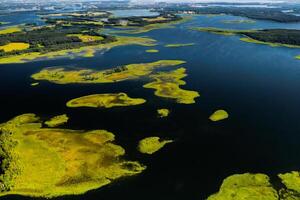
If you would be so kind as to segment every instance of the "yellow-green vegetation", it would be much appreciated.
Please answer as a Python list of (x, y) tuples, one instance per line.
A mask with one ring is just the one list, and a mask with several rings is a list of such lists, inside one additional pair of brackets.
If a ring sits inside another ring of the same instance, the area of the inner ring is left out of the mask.
[(146, 52), (151, 53), (158, 53), (160, 51), (156, 49), (149, 49), (147, 50), (146, 51)]
[(103, 26), (103, 22), (99, 21), (72, 21), (74, 22), (59, 20), (55, 22), (58, 24), (62, 24), (64, 26), (80, 25), (92, 25), (99, 26)]
[(15, 26), (10, 26), (12, 27), (8, 27), (4, 29), (0, 29), (0, 35), (4, 34), (8, 34), (17, 32), (21, 32), (23, 30), (19, 27)]
[(269, 181), (269, 176), (262, 174), (251, 174), (248, 173), (244, 174), (238, 174), (227, 177), (223, 182), (220, 189), (218, 193), (212, 195), (206, 200), (278, 200), (279, 198), (276, 190), (272, 186)]
[(138, 105), (142, 104), (146, 102), (146, 100), (141, 98), (132, 98), (128, 97), (128, 95), (124, 93), (113, 93), (111, 94), (97, 94), (86, 96), (80, 97), (69, 101), (67, 104), (68, 107), (86, 107), (103, 108), (107, 108), (123, 106), (131, 106)]
[(177, 103), (188, 104), (196, 103), (195, 102), (195, 98), (200, 96), (198, 92), (194, 91), (185, 90), (180, 88), (181, 85), (186, 85), (185, 81), (181, 80), (183, 78), (187, 76), (185, 68), (180, 68), (175, 70), (166, 72), (159, 72), (155, 74), (150, 75), (149, 77), (153, 79), (154, 79), (154, 81), (144, 85), (143, 87), (148, 88), (155, 89), (155, 95), (161, 97), (167, 98), (176, 99)]
[(115, 138), (113, 133), (103, 130), (80, 131), (76, 130), (52, 128), (42, 128), (42, 122), (33, 114), (24, 114), (0, 125), (1, 154), (2, 162), (3, 173), (0, 177), (1, 187), (0, 196), (13, 194), (37, 197), (45, 197), (49, 198), (59, 196), (81, 194), (93, 189), (99, 188), (110, 183), (115, 180), (122, 177), (135, 175), (143, 171), (146, 168), (137, 162), (128, 161), (122, 157), (126, 152), (122, 147), (113, 143)]
[(90, 42), (102, 40), (105, 39), (101, 36), (95, 36), (80, 34), (68, 34), (68, 36), (73, 36), (77, 37), (83, 42)]
[(162, 108), (164, 109), (158, 109), (157, 112), (160, 118), (161, 116), (161, 118), (169, 116), (170, 112), (170, 110), (168, 109)]
[(192, 17), (190, 16), (186, 16), (182, 19), (177, 21), (173, 21), (164, 23), (157, 23), (151, 24), (144, 26), (129, 27), (131, 28), (127, 30), (122, 30), (112, 31), (112, 33), (119, 34), (117, 33), (133, 34), (137, 34), (146, 33), (155, 30), (162, 29), (175, 28), (175, 26), (174, 25), (186, 22), (192, 19)]
[(208, 118), (212, 121), (218, 121), (226, 119), (229, 117), (228, 113), (224, 110), (218, 110), (216, 111)]
[(222, 20), (222, 23), (229, 24), (240, 24), (244, 23), (251, 24), (256, 23), (256, 21), (252, 20)]
[(177, 43), (179, 44), (168, 44), (164, 46), (167, 47), (172, 48), (181, 47), (192, 46), (196, 44), (194, 43), (181, 43), (183, 44)]
[(38, 86), (39, 84), (39, 82), (35, 82), (30, 84), (32, 86)]
[(166, 144), (171, 143), (174, 141), (172, 140), (162, 140), (158, 137), (147, 137), (149, 138), (145, 138), (139, 141), (138, 148), (138, 149), (141, 153), (148, 154), (152, 154), (156, 152), (165, 146)]
[[(242, 30), (226, 29), (211, 27), (195, 27), (190, 29), (203, 32), (208, 32), (210, 33), (228, 36), (239, 35), (243, 35), (251, 33), (257, 33), (255, 32), (261, 33), (260, 30)], [(259, 40), (254, 39), (246, 36), (247, 37), (244, 37), (240, 38), (240, 40), (245, 42), (259, 44), (268, 45), (274, 47), (281, 47), (296, 48), (300, 48), (300, 46), (298, 45), (287, 44), (275, 42), (267, 42)], [(270, 30), (270, 34), (271, 36), (271, 32)], [(288, 34), (287, 32), (286, 34)]]
[(75, 55), (85, 57), (92, 57), (97, 50), (101, 50), (105, 49), (107, 50), (115, 47), (129, 45), (153, 46), (155, 46), (156, 41), (150, 38), (142, 37), (124, 37), (118, 36), (116, 41), (109, 43), (93, 45), (94, 46), (86, 46), (75, 49), (70, 49), (51, 52), (45, 53), (36, 52), (26, 53), (19, 55), (14, 55), (3, 57), (0, 58), (0, 64), (17, 63), (23, 63), (34, 60), (39, 59), (48, 59), (60, 57), (71, 57)]
[(300, 60), (300, 55), (298, 56), (295, 57), (295, 58)]
[(142, 20), (149, 22), (159, 22), (163, 21), (168, 20), (167, 18), (160, 16), (159, 16), (155, 18), (142, 18)]
[(245, 33), (248, 32), (255, 32), (255, 30), (238, 30), (230, 29), (226, 29), (211, 27), (194, 27), (190, 29), (193, 30), (204, 32), (207, 32), (221, 35), (230, 36), (235, 35), (240, 33), (241, 31)]
[(261, 41), (257, 40), (247, 37), (242, 37), (244, 38), (240, 38), (240, 40), (245, 42), (259, 44), (268, 45), (272, 47), (281, 47), (296, 48), (300, 48), (300, 46), (296, 45), (284, 44), (280, 43), (266, 42)]
[(150, 63), (132, 64), (110, 69), (99, 71), (87, 69), (77, 69), (53, 68), (47, 68), (37, 73), (32, 75), (31, 77), (36, 80), (45, 80), (59, 84), (82, 83), (109, 83), (127, 80), (135, 79), (151, 74), (154, 70), (162, 67), (175, 66), (185, 63), (184, 61), (178, 60), (162, 60)]
[(64, 115), (59, 115), (54, 117), (47, 121), (45, 121), (45, 124), (49, 127), (56, 127), (64, 124), (68, 122), (69, 118), (66, 114), (62, 114)]
[(3, 50), (4, 52), (8, 52), (22, 50), (28, 49), (31, 46), (27, 43), (17, 42), (11, 42), (13, 43), (9, 43), (5, 45), (0, 46), (0, 50)]
[(280, 174), (278, 175), (282, 181), (282, 182), (287, 188), (288, 189), (295, 191), (299, 193), (300, 193), (300, 176), (299, 172), (295, 171), (291, 171), (293, 172), (282, 174)]

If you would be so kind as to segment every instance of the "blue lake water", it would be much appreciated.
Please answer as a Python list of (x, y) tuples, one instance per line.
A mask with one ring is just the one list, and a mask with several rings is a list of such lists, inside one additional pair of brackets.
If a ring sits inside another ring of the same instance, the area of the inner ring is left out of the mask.
[[(130, 199), (134, 200), (145, 199), (202, 200), (217, 191), (223, 179), (232, 174), (249, 172), (254, 173), (265, 173), (271, 177), (272, 182), (277, 182), (276, 174), (300, 169), (300, 125), (299, 121), (300, 101), (300, 60), (296, 60), (293, 56), (300, 55), (300, 50), (296, 49), (253, 44), (240, 41), (238, 36), (224, 36), (190, 30), (189, 27), (202, 26), (238, 29), (289, 28), (300, 29), (300, 24), (288, 24), (265, 21), (258, 21), (253, 24), (224, 24), (221, 20), (240, 19), (244, 18), (232, 16), (219, 16), (213, 17), (195, 16), (193, 20), (176, 26), (176, 28), (156, 30), (138, 35), (148, 36), (157, 40), (159, 53), (155, 54), (145, 53), (148, 48), (134, 45), (114, 48), (106, 52), (100, 52), (92, 58), (59, 59), (22, 64), (0, 65), (0, 121), (5, 121), (19, 114), (30, 112), (45, 117), (66, 113), (71, 117), (67, 127), (74, 129), (106, 129), (116, 134), (116, 142), (124, 147), (127, 152), (126, 158), (139, 161), (148, 166), (147, 170), (138, 176), (122, 179), (100, 189), (91, 191), (84, 195), (55, 198), (61, 200), (69, 200)], [(182, 88), (199, 91), (201, 95), (195, 104), (188, 105), (178, 104), (174, 101), (154, 96), (154, 91), (141, 87), (150, 80), (127, 81), (110, 84), (80, 84), (58, 85), (42, 81), (38, 87), (31, 87), (30, 75), (46, 67), (55, 66), (72, 66), (96, 69), (103, 69), (126, 64), (158, 61), (162, 59), (181, 59), (188, 62), (182, 66), (186, 68), (188, 75), (184, 80), (188, 83)], [(147, 99), (147, 103), (140, 106), (102, 110), (84, 108), (76, 109), (66, 108), (65, 103), (70, 99), (85, 95), (107, 92), (126, 92), (133, 97), (141, 97)], [(136, 151), (136, 143), (142, 138), (155, 135), (176, 140), (168, 146), (151, 156), (142, 155)], [(214, 123), (208, 120), (209, 115), (217, 109), (226, 109), (230, 115), (230, 119)], [(157, 118), (156, 109), (163, 107), (171, 109), (170, 117), (163, 119)], [(195, 43), (194, 47), (168, 48), (163, 46), (171, 43)], [(1, 199), (11, 200), (20, 199), (33, 199), (28, 197), (7, 196)]]

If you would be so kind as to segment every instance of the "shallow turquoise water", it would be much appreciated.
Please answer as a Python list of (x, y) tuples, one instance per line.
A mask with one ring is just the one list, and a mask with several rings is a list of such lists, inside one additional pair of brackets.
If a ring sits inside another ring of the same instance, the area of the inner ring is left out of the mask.
[[(258, 21), (254, 24), (223, 24), (222, 20), (244, 18), (231, 16), (219, 16), (210, 18), (205, 16), (195, 16), (193, 20), (176, 26), (176, 28), (156, 30), (139, 35), (148, 36), (157, 40), (159, 53), (155, 54), (144, 53), (150, 47), (132, 46), (117, 47), (105, 52), (100, 52), (93, 58), (60, 59), (20, 64), (4, 65), (0, 66), (0, 121), (5, 121), (16, 115), (28, 112), (35, 113), (44, 117), (67, 113), (71, 119), (67, 127), (75, 129), (107, 129), (116, 134), (116, 142), (126, 148), (128, 158), (140, 161), (149, 167), (140, 175), (124, 179), (102, 188), (80, 196), (61, 197), (56, 199), (96, 200), (101, 199), (167, 199), (182, 200), (203, 199), (217, 191), (222, 180), (232, 174), (249, 172), (256, 173), (261, 172), (271, 176), (274, 183), (277, 173), (300, 169), (300, 147), (298, 143), (300, 139), (300, 126), (298, 117), (300, 109), (300, 61), (293, 58), (300, 53), (300, 50), (281, 47), (275, 48), (268, 46), (242, 42), (238, 36), (224, 36), (190, 30), (189, 27), (202, 26), (239, 29), (274, 28), (293, 28), (300, 29), (300, 24), (286, 24), (267, 21)], [(148, 80), (127, 81), (111, 84), (81, 84), (57, 85), (43, 81), (38, 87), (30, 87), (30, 75), (46, 67), (55, 66), (71, 66), (101, 69), (132, 63), (152, 62), (161, 59), (180, 59), (188, 61), (183, 66), (187, 68), (188, 77), (184, 79), (187, 83), (183, 88), (199, 91), (201, 95), (196, 104), (188, 105), (177, 104), (173, 101), (154, 96), (153, 91), (142, 87)], [(85, 108), (73, 109), (64, 107), (69, 99), (90, 94), (107, 92), (126, 92), (133, 97), (144, 97), (148, 102), (141, 106), (103, 110)], [(136, 150), (136, 144), (142, 138), (153, 135), (174, 139), (175, 143), (171, 144), (152, 156), (141, 155)], [(220, 108), (228, 110), (230, 119), (221, 122), (213, 123), (208, 120), (209, 114)], [(170, 117), (162, 120), (156, 117), (156, 108), (169, 107), (172, 112)], [(168, 48), (163, 46), (171, 43), (195, 43), (194, 47)], [(10, 196), (2, 199), (10, 200), (31, 198)]]

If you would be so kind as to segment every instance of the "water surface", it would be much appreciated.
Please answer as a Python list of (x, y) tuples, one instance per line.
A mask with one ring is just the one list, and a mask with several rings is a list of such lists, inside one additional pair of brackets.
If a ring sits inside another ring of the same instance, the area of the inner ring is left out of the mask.
[[(164, 29), (151, 31), (140, 36), (148, 36), (157, 40), (159, 53), (155, 54), (145, 53), (146, 47), (132, 45), (114, 48), (106, 52), (100, 52), (92, 58), (60, 59), (19, 64), (0, 65), (0, 121), (5, 121), (17, 115), (28, 112), (35, 113), (45, 118), (64, 113), (70, 115), (70, 122), (66, 127), (76, 129), (106, 129), (116, 134), (116, 142), (126, 148), (128, 159), (137, 160), (148, 166), (147, 170), (138, 176), (122, 179), (98, 190), (91, 191), (84, 195), (55, 198), (61, 200), (70, 200), (129, 199), (136, 200), (145, 199), (202, 200), (217, 191), (224, 178), (235, 173), (265, 173), (271, 176), (274, 182), (276, 174), (300, 169), (300, 147), (298, 143), (300, 136), (299, 114), (300, 106), (300, 61), (293, 58), (300, 53), (300, 49), (279, 48), (242, 42), (238, 36), (224, 36), (190, 30), (189, 27), (204, 26), (239, 29), (276, 28), (300, 28), (300, 24), (288, 24), (265, 21), (258, 21), (253, 24), (223, 24), (222, 20), (245, 18), (230, 16), (219, 16), (215, 17), (195, 16), (193, 20), (183, 24), (177, 25), (175, 29)], [(96, 69), (105, 69), (124, 64), (150, 62), (161, 59), (180, 59), (188, 61), (183, 66), (187, 68), (188, 77), (184, 79), (187, 83), (183, 88), (199, 91), (201, 95), (196, 104), (188, 105), (177, 104), (173, 101), (154, 96), (153, 90), (143, 88), (142, 85), (150, 81), (146, 79), (108, 84), (80, 84), (58, 85), (43, 81), (38, 87), (30, 87), (30, 75), (46, 67), (55, 66), (72, 66)], [(106, 109), (78, 108), (68, 108), (64, 105), (69, 99), (91, 94), (109, 92), (125, 92), (132, 97), (139, 97), (147, 99), (147, 103), (141, 106)], [(152, 156), (140, 154), (136, 149), (137, 142), (147, 136), (157, 136), (176, 140)], [(230, 119), (220, 122), (210, 122), (207, 117), (217, 109), (226, 109), (230, 115)], [(156, 112), (157, 108), (168, 108), (172, 111), (170, 117), (163, 119), (157, 117)], [(168, 48), (163, 46), (171, 43), (195, 43), (194, 47)], [(1, 199), (10, 200), (28, 200), (33, 198), (16, 196), (8, 196)]]

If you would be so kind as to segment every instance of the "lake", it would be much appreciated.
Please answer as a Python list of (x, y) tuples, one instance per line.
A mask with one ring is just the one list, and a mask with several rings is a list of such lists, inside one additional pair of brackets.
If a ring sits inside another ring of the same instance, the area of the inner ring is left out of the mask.
[[(246, 18), (225, 15), (212, 17), (202, 16), (194, 16), (193, 20), (178, 25), (173, 29), (161, 29), (137, 35), (150, 37), (157, 40), (159, 53), (152, 54), (144, 52), (150, 47), (133, 46), (124, 46), (98, 53), (92, 58), (59, 59), (31, 62), (23, 64), (14, 64), (0, 65), (0, 121), (4, 122), (17, 115), (24, 113), (34, 113), (45, 118), (65, 113), (71, 118), (66, 127), (73, 129), (106, 129), (116, 134), (116, 142), (127, 150), (126, 158), (139, 161), (147, 166), (147, 170), (136, 176), (122, 179), (102, 188), (88, 192), (83, 195), (54, 198), (60, 200), (70, 200), (129, 199), (134, 200), (143, 199), (202, 200), (218, 190), (223, 179), (230, 175), (238, 173), (264, 173), (270, 176), (273, 182), (277, 182), (276, 174), (299, 169), (300, 163), (300, 125), (299, 121), (300, 101), (300, 60), (296, 60), (293, 56), (300, 55), (300, 50), (296, 49), (253, 44), (240, 41), (238, 36), (224, 36), (190, 30), (189, 28), (199, 26), (239, 29), (287, 28), (300, 29), (300, 23), (287, 24), (268, 21), (258, 21), (252, 24), (224, 24), (221, 20), (238, 20)], [(42, 81), (38, 87), (29, 86), (33, 81), (29, 76), (44, 68), (55, 66), (71, 66), (95, 69), (104, 69), (116, 66), (134, 63), (152, 62), (163, 59), (181, 59), (188, 62), (183, 65), (187, 70), (188, 75), (184, 80), (188, 83), (181, 88), (198, 91), (201, 95), (193, 105), (178, 104), (174, 101), (155, 96), (153, 90), (141, 87), (150, 80), (145, 79), (107, 84), (80, 84), (58, 85)], [(66, 108), (65, 103), (70, 99), (91, 94), (125, 92), (130, 96), (145, 98), (147, 103), (139, 106), (104, 109), (82, 108)], [(150, 136), (173, 139), (176, 141), (153, 155), (142, 155), (135, 149), (139, 140)], [(229, 119), (218, 122), (211, 122), (208, 118), (216, 109), (226, 109), (229, 113)], [(156, 112), (157, 108), (170, 108), (171, 116), (163, 119), (157, 117)], [(171, 43), (196, 43), (193, 47), (167, 48), (163, 46)], [(0, 199), (9, 200), (30, 200), (34, 198), (15, 196), (7, 196)], [(14, 21), (22, 23), (26, 19), (21, 15), (14, 15)], [(9, 21), (11, 16), (1, 16), (0, 21)], [(29, 19), (36, 19), (29, 14)]]

